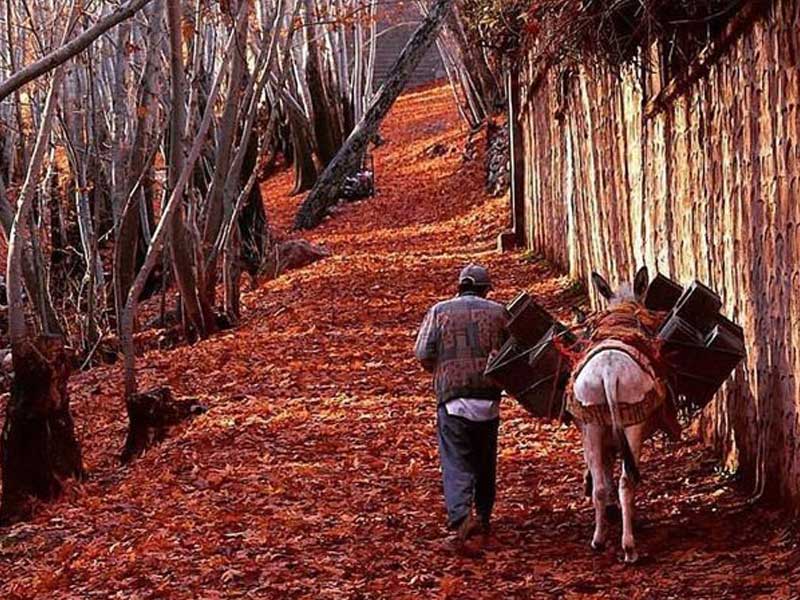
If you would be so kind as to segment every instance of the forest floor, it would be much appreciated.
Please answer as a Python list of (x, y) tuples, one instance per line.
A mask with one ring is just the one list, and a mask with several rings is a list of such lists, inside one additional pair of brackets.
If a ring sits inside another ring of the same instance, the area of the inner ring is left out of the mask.
[[(179, 428), (129, 467), (116, 462), (126, 426), (120, 367), (97, 368), (74, 377), (71, 387), (75, 420), (84, 449), (88, 481), (70, 485), (62, 500), (40, 508), (31, 522), (0, 530), (0, 598), (531, 598), (792, 598), (800, 589), (798, 534), (776, 510), (749, 507), (743, 494), (725, 483), (711, 454), (696, 442), (652, 442), (645, 452), (637, 527), (642, 563), (632, 568), (621, 564), (616, 543), (600, 555), (588, 549), (594, 512), (582, 494), (582, 458), (577, 430), (533, 421), (511, 400), (504, 401), (499, 453), (499, 491), (493, 538), (480, 559), (460, 558), (448, 550), (434, 429), (435, 405), (428, 379), (411, 356), (416, 327), (431, 304), (452, 294), (459, 267), (472, 260), (488, 265), (497, 285), (493, 297), (506, 301), (524, 288), (565, 319), (580, 290), (541, 261), (522, 253), (495, 253), (495, 238), (505, 225), (507, 200), (486, 198), (482, 184), (482, 149), (470, 163), (461, 160), (466, 133), (458, 122), (447, 88), (407, 94), (399, 102), (382, 130), (387, 143), (376, 151), (378, 197), (346, 206), (309, 236), (333, 250), (332, 258), (263, 284), (243, 295), (243, 320), (238, 328), (192, 346), (148, 354), (139, 361), (142, 388), (168, 383), (178, 396), (198, 396), (210, 410)], [(287, 199), (291, 175), (283, 172), (263, 185), (274, 227), (287, 230), (298, 199)], [(439, 143), (445, 154), (431, 158), (425, 149)]]

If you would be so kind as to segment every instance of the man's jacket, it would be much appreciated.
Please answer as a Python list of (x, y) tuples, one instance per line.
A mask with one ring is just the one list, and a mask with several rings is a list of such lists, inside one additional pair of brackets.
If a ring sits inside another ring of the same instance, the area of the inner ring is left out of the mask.
[(456, 398), (500, 400), (501, 390), (486, 379), (483, 374), (490, 354), (500, 348), (506, 338), (507, 311), (502, 305), (473, 294), (463, 294), (453, 299), (438, 303), (429, 310), (423, 322), (416, 341), (415, 354), (426, 369), (433, 372), (434, 386), (438, 402), (442, 404)]

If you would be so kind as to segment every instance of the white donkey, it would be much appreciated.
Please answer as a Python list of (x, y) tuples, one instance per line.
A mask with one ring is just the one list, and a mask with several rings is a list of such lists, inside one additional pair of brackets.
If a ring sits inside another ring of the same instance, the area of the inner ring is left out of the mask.
[[(617, 499), (613, 476), (616, 451), (621, 454), (623, 463), (618, 492), (622, 515), (622, 545), (625, 563), (635, 563), (638, 558), (633, 529), (635, 487), (639, 480), (638, 463), (642, 444), (650, 429), (649, 423), (643, 422), (626, 427), (620, 419), (620, 404), (634, 405), (643, 401), (658, 384), (649, 365), (642, 365), (642, 354), (617, 341), (609, 347), (601, 347), (587, 359), (574, 381), (573, 389), (574, 399), (581, 407), (604, 409), (606, 405), (610, 414), (610, 423), (578, 419), (581, 427), (584, 452), (593, 489), (592, 498), (595, 510), (596, 525), (591, 544), (592, 548), (599, 551), (605, 547), (607, 532), (607, 518)], [(614, 293), (604, 278), (596, 273), (592, 275), (593, 282), (599, 293), (608, 300), (610, 308), (621, 302), (641, 301), (649, 283), (647, 268), (637, 271), (632, 289), (628, 283)]]

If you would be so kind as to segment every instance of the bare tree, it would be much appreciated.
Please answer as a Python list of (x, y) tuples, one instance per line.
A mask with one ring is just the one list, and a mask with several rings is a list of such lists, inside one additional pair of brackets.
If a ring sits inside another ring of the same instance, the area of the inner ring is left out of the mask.
[[(163, 209), (158, 225), (153, 233), (145, 260), (130, 288), (122, 314), (121, 331), (121, 338), (125, 362), (125, 397), (130, 417), (133, 413), (130, 408), (135, 404), (138, 391), (135, 367), (134, 324), (138, 303), (146, 282), (156, 263), (159, 254), (164, 245), (171, 230), (174, 216), (183, 202), (184, 193), (194, 171), (195, 165), (202, 152), (212, 121), (214, 111), (213, 107), (219, 92), (225, 63), (217, 72), (208, 97), (205, 110), (192, 144), (191, 150), (187, 159), (181, 162), (181, 170), (170, 190), (170, 196)], [(234, 43), (236, 39), (236, 32), (232, 30), (223, 54), (230, 62)], [(237, 21), (242, 22), (247, 14), (247, 3), (242, 3)], [(131, 431), (137, 425), (131, 422)]]
[(148, 30), (143, 41), (147, 44), (145, 60), (136, 100), (136, 121), (132, 124), (134, 132), (126, 173), (127, 178), (124, 189), (125, 201), (118, 227), (114, 250), (114, 292), (117, 323), (121, 322), (121, 313), (137, 269), (143, 259), (141, 248), (151, 240), (144, 239), (145, 226), (149, 226), (151, 209), (145, 191), (151, 177), (152, 166), (158, 147), (158, 99), (162, 92), (161, 59), (163, 11), (163, 0), (156, 0), (146, 8)]
[[(0, 221), (11, 244), (8, 263), (16, 379), (25, 383), (19, 399), (45, 393), (30, 382), (49, 373), (68, 413), (65, 385), (73, 362), (83, 368), (122, 349), (125, 362), (125, 399), (131, 421), (147, 395), (138, 393), (134, 337), (140, 304), (161, 289), (161, 325), (167, 327), (166, 303), (176, 298), (186, 341), (192, 342), (238, 320), (241, 271), (245, 265), (253, 278), (268, 270), (271, 277), (292, 263), (291, 251), (303, 261), (326, 255), (320, 250), (299, 240), (279, 240), (271, 234), (258, 183), (262, 164), (293, 153), (299, 189), (312, 185), (319, 171), (335, 154), (372, 97), (378, 0), (239, 0), (209, 4), (202, 0), (127, 0), (121, 4), (76, 2), (68, 36), (57, 40), (47, 26), (65, 17), (65, 3), (49, 0), (32, 7), (29, 0), (7, 0), (0, 36), (8, 43), (0, 49), (0, 130), (13, 133), (0, 139)], [(48, 87), (35, 80), (53, 71)], [(216, 297), (220, 278), (225, 289), (221, 304)], [(73, 472), (80, 471), (80, 452), (76, 442), (77, 458)], [(355, 54), (352, 47), (356, 28), (360, 43)], [(28, 101), (24, 110), (15, 100), (24, 95)], [(40, 356), (22, 364), (16, 356)], [(40, 57), (31, 61), (31, 48)]]
[(59, 47), (30, 65), (18, 71), (0, 84), (0, 101), (21, 87), (60, 65), (83, 51), (108, 30), (131, 17), (152, 0), (131, 0), (102, 19), (70, 42)]
[[(30, 510), (29, 496), (48, 499), (58, 495), (66, 478), (82, 475), (81, 449), (75, 435), (69, 405), (67, 386), (71, 365), (63, 336), (49, 332), (37, 337), (31, 337), (26, 321), (23, 288), (23, 256), (29, 231), (30, 216), (53, 126), (58, 92), (64, 77), (64, 67), (58, 67), (52, 76), (30, 163), (17, 205), (16, 213), (10, 230), (7, 263), (7, 290), (9, 305), (9, 330), (15, 379), (0, 442), (0, 460), (2, 464), (3, 496), (0, 505), (0, 521), (12, 521), (26, 517)], [(63, 38), (65, 43), (77, 15), (77, 3), (73, 3)]]

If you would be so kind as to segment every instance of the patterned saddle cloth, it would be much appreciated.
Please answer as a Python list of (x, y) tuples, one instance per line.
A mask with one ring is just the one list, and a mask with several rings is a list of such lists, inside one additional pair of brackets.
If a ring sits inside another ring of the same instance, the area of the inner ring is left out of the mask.
[(583, 405), (578, 401), (573, 392), (574, 381), (591, 358), (604, 351), (613, 350), (624, 353), (637, 363), (654, 381), (654, 388), (637, 403), (619, 403), (620, 425), (626, 427), (644, 422), (662, 407), (667, 397), (667, 387), (657, 376), (651, 362), (643, 353), (632, 346), (617, 340), (608, 339), (597, 343), (590, 348), (575, 366), (566, 393), (566, 407), (570, 414), (578, 421), (582, 423), (591, 423), (612, 426), (610, 408), (607, 403), (589, 406)]

